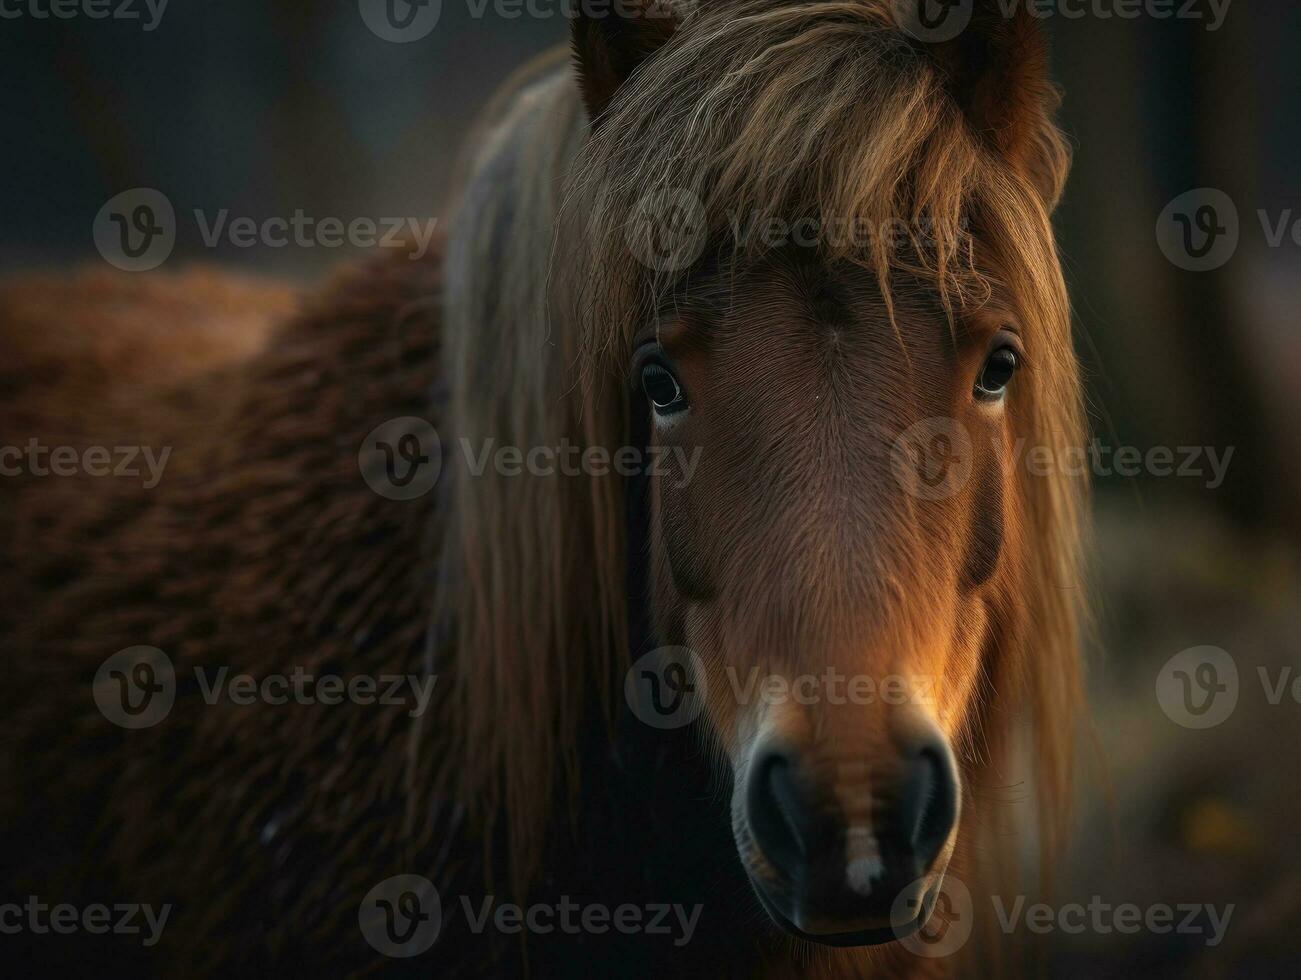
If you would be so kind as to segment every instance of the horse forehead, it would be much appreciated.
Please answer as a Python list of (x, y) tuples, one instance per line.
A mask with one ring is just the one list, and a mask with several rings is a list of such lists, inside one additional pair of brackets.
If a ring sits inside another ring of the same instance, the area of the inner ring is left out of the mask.
[(870, 415), (894, 407), (900, 411), (947, 399), (948, 384), (959, 346), (943, 311), (925, 297), (892, 298), (893, 304), (885, 302), (876, 288), (844, 288), (844, 283), (809, 295), (785, 283), (772, 282), (738, 296), (723, 315), (704, 328), (712, 382), (729, 392), (732, 399), (748, 398), (761, 387), (771, 408), (793, 416), (837, 414), (851, 416)]
[(871, 361), (884, 357), (945, 359), (953, 352), (953, 338), (937, 292), (915, 283), (894, 282), (887, 302), (875, 271), (849, 263), (825, 264), (809, 258), (776, 256), (736, 274), (715, 273), (698, 281), (686, 306), (699, 314), (689, 318), (708, 344), (743, 371), (753, 369), (753, 358), (803, 352), (819, 353), (832, 360)]

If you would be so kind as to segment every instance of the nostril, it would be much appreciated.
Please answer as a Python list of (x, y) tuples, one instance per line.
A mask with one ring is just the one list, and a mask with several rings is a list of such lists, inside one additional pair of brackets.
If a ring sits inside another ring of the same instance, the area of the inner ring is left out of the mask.
[(751, 832), (767, 860), (786, 875), (793, 875), (804, 862), (808, 851), (808, 811), (797, 786), (792, 760), (782, 751), (770, 750), (764, 752), (755, 759), (749, 779), (747, 816)]
[(931, 743), (924, 746), (918, 751), (911, 765), (904, 801), (903, 814), (912, 850), (919, 872), (928, 868), (950, 835), (956, 818), (957, 806), (957, 781), (950, 754), (944, 746)]

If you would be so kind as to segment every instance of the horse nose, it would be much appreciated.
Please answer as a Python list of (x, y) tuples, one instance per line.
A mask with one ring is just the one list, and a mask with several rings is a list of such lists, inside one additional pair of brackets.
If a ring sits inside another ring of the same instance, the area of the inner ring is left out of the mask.
[(747, 777), (745, 804), (747, 821), (753, 840), (776, 876), (759, 882), (800, 930), (813, 934), (850, 931), (877, 925), (889, 918), (892, 906), (901, 891), (933, 869), (958, 819), (959, 786), (953, 754), (937, 730), (913, 735), (891, 751), (899, 754), (887, 764), (845, 767), (864, 774), (861, 786), (834, 778), (835, 768), (781, 740), (770, 740), (757, 746)]
[(756, 753), (748, 781), (748, 819), (751, 832), (765, 857), (780, 873), (792, 878), (800, 877), (812, 856), (823, 852), (835, 844), (837, 828), (819, 803), (815, 789), (809, 782), (794, 751), (784, 746), (770, 744)]
[(930, 870), (952, 831), (957, 817), (958, 785), (955, 762), (946, 741), (937, 733), (930, 733), (910, 743), (904, 755), (894, 824), (888, 824), (882, 842), (888, 866), (892, 857), (899, 868), (917, 878)]

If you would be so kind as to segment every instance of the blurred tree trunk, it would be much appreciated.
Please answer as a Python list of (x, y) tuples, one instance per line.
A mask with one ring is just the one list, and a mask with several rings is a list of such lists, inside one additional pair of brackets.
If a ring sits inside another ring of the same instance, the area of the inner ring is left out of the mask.
[[(1202, 445), (1235, 450), (1223, 485), (1211, 492), (1202, 481), (1172, 478), (1166, 481), (1250, 527), (1298, 530), (1294, 504), (1298, 485), (1293, 453), (1271, 419), (1269, 365), (1260, 361), (1254, 340), (1260, 332), (1242, 298), (1260, 229), (1255, 213), (1261, 198), (1254, 177), (1262, 135), (1254, 108), (1263, 98), (1251, 39), (1260, 30), (1277, 28), (1232, 8), (1220, 30), (1211, 33), (1201, 21), (1088, 18), (1054, 23), (1057, 73), (1065, 88), (1064, 122), (1077, 143), (1076, 166), (1061, 215), (1065, 254), (1099, 439), (1144, 447)], [(1217, 271), (1194, 273), (1176, 267), (1162, 255), (1154, 235), (1157, 216), (1169, 201), (1188, 190), (1209, 186), (1224, 190), (1239, 206), (1243, 242), (1234, 258)], [(1153, 486), (1149, 478), (1142, 496), (1163, 495), (1171, 486)]]

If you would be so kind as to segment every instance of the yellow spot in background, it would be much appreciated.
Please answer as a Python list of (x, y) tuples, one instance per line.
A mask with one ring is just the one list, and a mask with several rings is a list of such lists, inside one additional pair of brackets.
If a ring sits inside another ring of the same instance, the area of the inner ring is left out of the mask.
[(1197, 853), (1236, 856), (1245, 854), (1253, 850), (1255, 837), (1250, 819), (1241, 811), (1220, 799), (1202, 799), (1191, 804), (1181, 816), (1181, 839), (1186, 848)]

